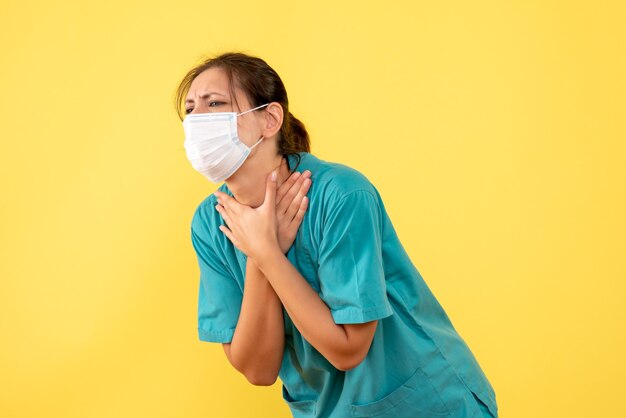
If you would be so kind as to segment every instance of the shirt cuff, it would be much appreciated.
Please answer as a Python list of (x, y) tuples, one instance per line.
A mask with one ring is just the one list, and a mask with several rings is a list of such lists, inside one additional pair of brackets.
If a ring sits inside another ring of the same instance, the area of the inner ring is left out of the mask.
[(393, 315), (393, 310), (388, 302), (386, 304), (370, 308), (362, 309), (361, 308), (349, 307), (337, 309), (331, 309), (331, 314), (336, 324), (345, 324), (362, 323), (384, 318)]
[(235, 328), (216, 331), (210, 331), (199, 328), (198, 329), (199, 340), (209, 342), (227, 343), (231, 342), (234, 334)]

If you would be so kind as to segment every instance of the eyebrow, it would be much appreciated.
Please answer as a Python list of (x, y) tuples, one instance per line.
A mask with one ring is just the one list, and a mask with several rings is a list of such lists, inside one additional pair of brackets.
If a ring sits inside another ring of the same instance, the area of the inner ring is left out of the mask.
[[(227, 97), (222, 94), (215, 92), (206, 92), (208, 93), (203, 93), (200, 97), (200, 99), (206, 99), (211, 96), (214, 95), (220, 95), (218, 96)], [(190, 103), (194, 103), (194, 100), (192, 99), (187, 99), (185, 102), (185, 104)]]

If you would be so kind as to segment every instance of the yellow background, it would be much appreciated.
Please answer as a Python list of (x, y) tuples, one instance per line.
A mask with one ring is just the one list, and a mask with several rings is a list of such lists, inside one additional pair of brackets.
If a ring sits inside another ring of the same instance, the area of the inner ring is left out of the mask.
[(184, 155), (182, 127), (172, 107), (173, 90), (186, 71), (206, 55), (233, 49), (261, 56), (280, 73), (288, 89), (293, 113), (304, 121), (312, 136), (313, 153), (324, 159), (345, 163), (365, 173), (380, 191), (397, 230), (415, 264), (478, 359), (495, 389), (501, 417), (625, 417), (626, 342), (625, 53), (624, 7), (617, 1), (505, 1), (439, 2), (229, 1), (145, 2), (118, 0), (105, 2), (0, 2), (0, 190), (0, 417), (290, 417), (280, 394), (280, 380), (272, 387), (253, 387), (228, 363), (220, 345), (198, 341), (196, 316), (199, 270), (190, 240), (190, 222), (195, 206), (216, 187), (194, 171)]

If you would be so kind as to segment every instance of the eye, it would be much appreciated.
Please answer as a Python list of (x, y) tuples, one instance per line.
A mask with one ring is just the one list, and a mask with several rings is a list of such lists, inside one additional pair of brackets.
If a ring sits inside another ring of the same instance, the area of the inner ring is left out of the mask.
[(186, 110), (185, 108), (185, 113), (188, 114), (192, 112), (193, 110), (193, 108), (187, 108)]
[(209, 102), (209, 107), (214, 107), (219, 106), (225, 104), (224, 102), (216, 101), (213, 101)]

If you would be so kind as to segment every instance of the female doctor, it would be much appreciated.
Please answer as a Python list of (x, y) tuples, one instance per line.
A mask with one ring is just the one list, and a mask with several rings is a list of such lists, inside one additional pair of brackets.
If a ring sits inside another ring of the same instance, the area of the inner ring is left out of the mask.
[(470, 350), (410, 260), (396, 234), (376, 188), (361, 173), (345, 165), (322, 160), (309, 153), (309, 138), (303, 124), (290, 113), (286, 90), (278, 74), (262, 59), (239, 53), (228, 53), (208, 59), (188, 72), (178, 87), (175, 101), (184, 129), (186, 154), (193, 167), (213, 183), (226, 182), (197, 206), (191, 222), (191, 237), (200, 268), (198, 326), (199, 340), (222, 343), (228, 361), (254, 385), (271, 385), (280, 376), (283, 396), (295, 417), (498, 417), (495, 392)]

